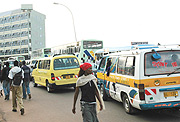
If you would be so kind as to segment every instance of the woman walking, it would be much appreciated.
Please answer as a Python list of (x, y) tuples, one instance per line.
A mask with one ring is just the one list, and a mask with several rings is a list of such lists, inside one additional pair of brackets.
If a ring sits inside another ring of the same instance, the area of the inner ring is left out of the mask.
[(99, 122), (97, 117), (96, 106), (96, 97), (99, 102), (100, 108), (101, 111), (103, 108), (103, 101), (99, 93), (99, 91), (97, 85), (97, 80), (95, 76), (93, 75), (92, 74), (92, 65), (89, 63), (85, 63), (80, 66), (79, 77), (76, 84), (76, 88), (75, 90), (73, 106), (72, 111), (75, 115), (76, 111), (76, 103), (79, 93), (79, 88), (81, 91), (81, 99), (80, 99), (82, 115), (83, 119), (83, 122)]

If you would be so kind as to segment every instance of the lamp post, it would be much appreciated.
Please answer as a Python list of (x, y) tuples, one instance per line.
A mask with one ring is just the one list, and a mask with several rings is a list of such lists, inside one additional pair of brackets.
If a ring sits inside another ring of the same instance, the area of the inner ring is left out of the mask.
[(71, 10), (66, 6), (63, 4), (54, 2), (53, 4), (57, 5), (61, 5), (68, 9), (68, 10), (71, 14), (73, 22), (73, 26), (75, 37), (76, 43), (77, 41), (77, 39), (75, 26), (73, 14)]

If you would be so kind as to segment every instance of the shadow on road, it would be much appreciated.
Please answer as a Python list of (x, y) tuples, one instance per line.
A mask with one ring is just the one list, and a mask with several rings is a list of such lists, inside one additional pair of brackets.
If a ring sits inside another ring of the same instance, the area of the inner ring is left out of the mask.
[[(57, 89), (56, 89), (50, 93), (55, 94), (59, 94), (66, 93), (70, 93), (74, 92), (74, 88), (72, 87), (61, 87)], [(48, 92), (46, 88), (47, 87), (42, 86), (38, 86), (35, 88), (46, 91), (47, 92)]]
[[(141, 118), (142, 122), (144, 121), (145, 122), (149, 121), (151, 122), (155, 121), (156, 122), (174, 122), (178, 121), (179, 122), (180, 120), (180, 110), (178, 108), (174, 109), (164, 109), (152, 110), (148, 110), (142, 111), (138, 110), (135, 114), (130, 115), (130, 114), (125, 113), (123, 106), (124, 105), (120, 102), (116, 101), (112, 99), (107, 100), (109, 101), (105, 101), (105, 105), (107, 103), (111, 103), (115, 105), (117, 110), (118, 108), (120, 112), (121, 111), (124, 110), (124, 116), (128, 117), (129, 118), (130, 118), (136, 122), (136, 118)], [(106, 109), (110, 109), (112, 108), (111, 106), (108, 108)]]

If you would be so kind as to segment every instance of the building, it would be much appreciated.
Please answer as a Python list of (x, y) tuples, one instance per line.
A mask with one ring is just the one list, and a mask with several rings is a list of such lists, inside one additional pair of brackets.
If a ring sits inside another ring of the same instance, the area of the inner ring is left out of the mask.
[(20, 9), (18, 9), (6, 12), (0, 13), (0, 58), (1, 60), (5, 60), (9, 57), (22, 55), (25, 56), (25, 59), (30, 59), (32, 50), (40, 49), (45, 47), (45, 22), (46, 16), (34, 10), (32, 4), (22, 4)]

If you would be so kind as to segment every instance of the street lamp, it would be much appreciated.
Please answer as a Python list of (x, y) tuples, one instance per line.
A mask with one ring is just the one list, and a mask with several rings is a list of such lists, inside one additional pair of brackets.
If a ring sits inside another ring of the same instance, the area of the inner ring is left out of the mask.
[(77, 41), (77, 39), (75, 27), (74, 18), (72, 12), (68, 7), (63, 4), (54, 2), (53, 4), (57, 5), (61, 5), (68, 9), (71, 14), (73, 22), (73, 25), (75, 37), (76, 43)]

